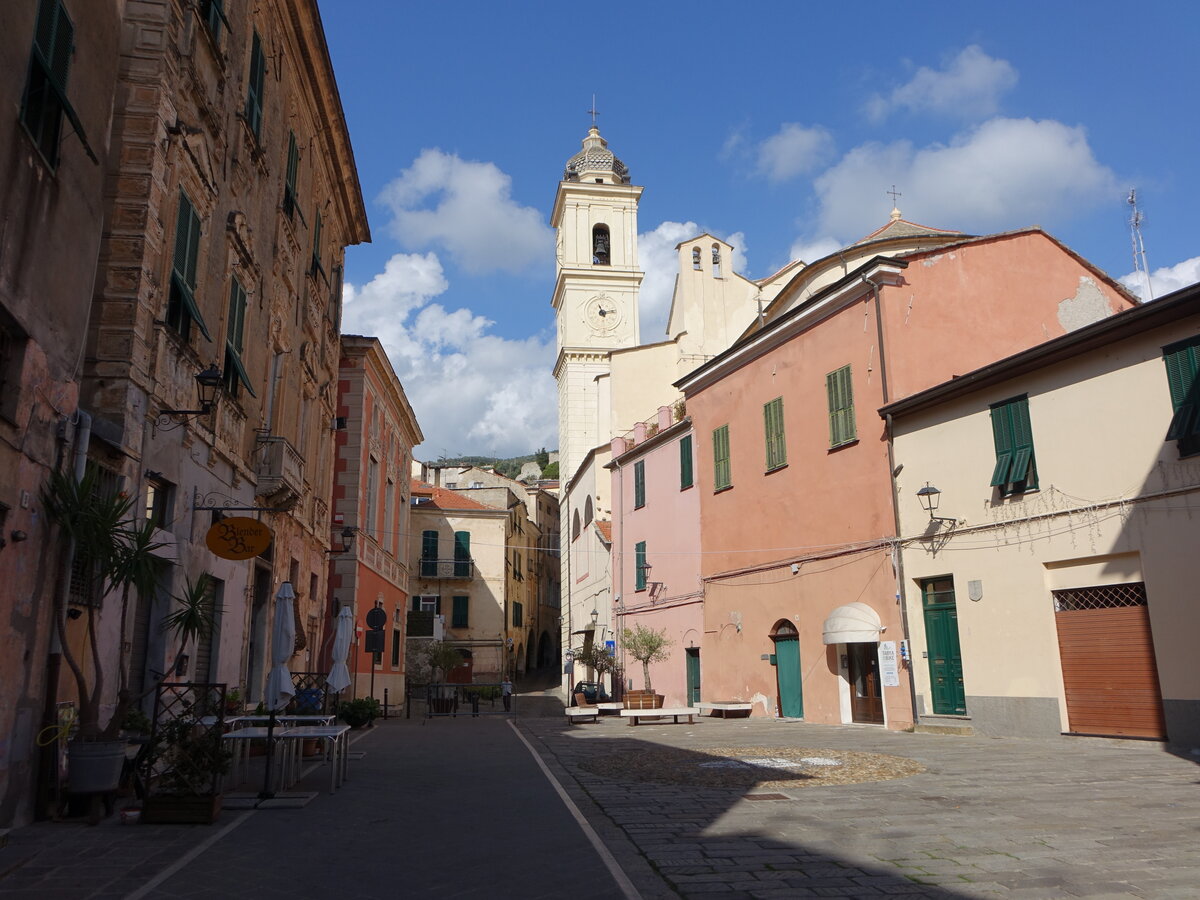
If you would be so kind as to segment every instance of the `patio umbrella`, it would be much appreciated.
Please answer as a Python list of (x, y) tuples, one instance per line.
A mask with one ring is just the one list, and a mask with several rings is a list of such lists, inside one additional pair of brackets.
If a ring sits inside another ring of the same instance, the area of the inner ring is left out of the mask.
[(267, 752), (263, 791), (258, 795), (262, 799), (268, 799), (274, 796), (270, 786), (273, 766), (275, 717), (278, 710), (286, 706), (294, 695), (294, 687), (287, 663), (295, 650), (294, 591), (291, 582), (284, 582), (277, 592), (271, 644), (272, 667), (268, 676), (265, 701), (269, 711), (267, 738)]
[(334, 693), (339, 693), (351, 684), (347, 661), (354, 628), (353, 612), (349, 606), (343, 606), (337, 616), (332, 652), (333, 664), (326, 683), (329, 690)]

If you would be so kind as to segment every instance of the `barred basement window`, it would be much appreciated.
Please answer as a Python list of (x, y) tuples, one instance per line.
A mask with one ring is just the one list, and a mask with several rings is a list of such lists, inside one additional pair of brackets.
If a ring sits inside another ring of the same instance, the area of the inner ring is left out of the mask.
[(1058, 590), (1052, 591), (1055, 612), (1146, 606), (1147, 600), (1144, 582), (1138, 582), (1103, 586)]

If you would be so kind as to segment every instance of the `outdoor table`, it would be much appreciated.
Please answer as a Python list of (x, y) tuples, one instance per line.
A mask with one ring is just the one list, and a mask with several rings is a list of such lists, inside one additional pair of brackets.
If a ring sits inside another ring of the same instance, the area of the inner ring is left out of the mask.
[[(333, 714), (325, 715), (300, 715), (280, 714), (275, 716), (276, 723), (303, 725), (332, 725), (337, 716)], [(269, 721), (270, 715), (251, 714), (225, 719), (226, 723), (239, 728), (246, 726), (260, 723), (264, 724)]]
[(305, 725), (288, 728), (281, 734), (283, 738), (297, 741), (297, 760), (299, 751), (299, 741), (306, 739), (321, 739), (325, 745), (325, 757), (331, 764), (331, 794), (346, 780), (348, 752), (348, 734), (351, 726), (343, 725)]
[[(265, 740), (268, 735), (268, 727), (245, 727), (228, 732), (222, 736), (223, 741), (235, 742), (232, 771), (234, 786), (241, 783), (240, 775), (243, 764), (248, 764), (250, 741), (257, 739)], [(272, 740), (277, 741), (284, 736), (286, 728), (281, 727), (273, 729)], [(284, 773), (281, 768), (279, 774), (280, 782), (282, 786)]]

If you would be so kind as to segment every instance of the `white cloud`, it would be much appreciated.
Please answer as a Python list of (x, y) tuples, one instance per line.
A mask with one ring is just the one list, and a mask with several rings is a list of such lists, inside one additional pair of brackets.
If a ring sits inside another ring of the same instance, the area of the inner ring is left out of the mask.
[(553, 234), (536, 209), (518, 204), (511, 198), (511, 178), (492, 163), (466, 161), (437, 149), (425, 149), (409, 168), (385, 187), (380, 197), (393, 211), (392, 231), (403, 246), (420, 249), (431, 247), (443, 249), (466, 271), (475, 274), (498, 270), (517, 273), (544, 262), (552, 254)]
[(1019, 76), (1013, 66), (1006, 61), (988, 56), (977, 44), (965, 48), (940, 71), (921, 66), (909, 82), (894, 89), (888, 97), (875, 95), (867, 102), (866, 113), (874, 121), (880, 121), (896, 108), (954, 116), (966, 119), (987, 117), (997, 113), (999, 97), (1016, 85)]
[[(1200, 282), (1200, 255), (1183, 261), (1173, 266), (1156, 269), (1150, 273), (1152, 298), (1160, 298), (1178, 289)], [(1144, 301), (1150, 299), (1146, 292), (1144, 279), (1139, 273), (1130, 273), (1118, 279), (1122, 284)]]
[(796, 123), (784, 123), (776, 134), (759, 144), (757, 155), (757, 173), (774, 182), (781, 182), (812, 171), (830, 158), (834, 151), (833, 136), (822, 126), (806, 127)]
[(869, 143), (857, 147), (814, 181), (821, 207), (817, 233), (835, 235), (842, 240), (855, 240), (887, 221), (883, 212), (891, 205), (883, 192), (894, 183), (904, 192), (900, 204), (908, 219), (937, 227), (980, 232), (1065, 221), (1099, 204), (1119, 191), (1114, 173), (1095, 159), (1084, 129), (1049, 120), (995, 118), (954, 138), (949, 145), (934, 145), (918, 150), (907, 140), (889, 144)]
[(746, 266), (745, 237), (742, 232), (726, 235), (706, 229), (691, 221), (685, 223), (665, 221), (651, 231), (638, 234), (638, 261), (645, 273), (639, 294), (640, 331), (643, 344), (657, 342), (666, 339), (666, 327), (679, 266), (676, 244), (707, 232), (711, 233), (733, 246), (732, 268), (735, 273), (744, 274)]
[(519, 340), (505, 339), (490, 333), (493, 322), (466, 309), (451, 310), (431, 301), (449, 288), (436, 254), (395, 254), (382, 272), (361, 288), (347, 283), (345, 294), (344, 332), (378, 336), (414, 410), (426, 439), (418, 455), (430, 456), (484, 453), (505, 456), (527, 453), (542, 446), (557, 447), (557, 390), (551, 374), (554, 350), (552, 341), (533, 336)]
[(789, 251), (789, 261), (800, 260), (808, 264), (835, 252), (844, 246), (842, 242), (830, 237), (798, 238), (792, 245)]

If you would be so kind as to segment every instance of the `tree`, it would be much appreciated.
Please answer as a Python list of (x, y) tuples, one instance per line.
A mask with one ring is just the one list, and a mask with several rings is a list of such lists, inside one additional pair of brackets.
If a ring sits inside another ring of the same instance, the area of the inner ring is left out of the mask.
[(543, 479), (551, 480), (559, 478), (559, 462), (556, 461), (549, 464), (543, 468), (542, 475)]
[(549, 463), (549, 454), (545, 447), (543, 447), (536, 452), (534, 459), (540, 469), (544, 469)]
[(623, 637), (625, 650), (635, 659), (642, 664), (646, 691), (652, 691), (649, 664), (653, 662), (663, 662), (669, 659), (669, 650), (673, 642), (666, 637), (666, 630), (655, 631), (639, 624), (633, 629), (624, 628)]

